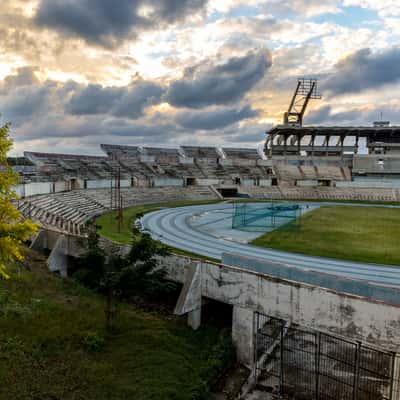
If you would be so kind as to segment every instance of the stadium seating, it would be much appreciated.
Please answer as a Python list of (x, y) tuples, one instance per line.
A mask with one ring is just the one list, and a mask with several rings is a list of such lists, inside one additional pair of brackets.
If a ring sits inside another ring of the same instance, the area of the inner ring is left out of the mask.
[[(83, 190), (47, 195), (43, 195), (28, 197), (19, 201), (17, 206), (25, 217), (37, 222), (45, 228), (80, 236), (83, 233), (86, 222), (95, 217), (109, 210), (111, 205), (111, 193), (109, 189), (94, 189), (90, 190)], [(211, 200), (218, 198), (214, 191), (207, 187), (194, 187), (188, 188), (181, 187), (145, 188), (121, 188), (121, 194), (124, 207), (144, 204), (177, 201), (188, 201)]]
[(378, 190), (361, 188), (346, 188), (324, 187), (317, 187), (275, 186), (270, 187), (248, 187), (240, 192), (250, 195), (250, 197), (260, 199), (274, 199), (278, 198), (283, 199), (302, 200), (300, 199), (329, 200), (372, 201), (393, 202), (400, 201), (400, 191), (393, 189), (382, 189)]

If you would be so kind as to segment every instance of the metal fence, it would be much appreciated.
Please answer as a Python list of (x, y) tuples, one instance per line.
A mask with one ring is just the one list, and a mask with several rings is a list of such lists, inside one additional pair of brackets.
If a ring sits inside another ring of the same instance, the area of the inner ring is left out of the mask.
[(282, 320), (255, 313), (255, 361), (256, 377), (273, 392), (282, 398), (327, 400), (397, 400), (400, 395), (397, 391), (399, 382), (395, 378), (395, 367), (396, 353), (380, 350), (355, 342), (321, 332), (304, 329), (298, 326), (289, 325)]
[(298, 229), (300, 225), (299, 217), (301, 216), (302, 210), (301, 205), (297, 204), (281, 203), (274, 203), (234, 203), (232, 219), (232, 228), (247, 231), (255, 232), (259, 231), (262, 232), (277, 228), (278, 227), (289, 230)]

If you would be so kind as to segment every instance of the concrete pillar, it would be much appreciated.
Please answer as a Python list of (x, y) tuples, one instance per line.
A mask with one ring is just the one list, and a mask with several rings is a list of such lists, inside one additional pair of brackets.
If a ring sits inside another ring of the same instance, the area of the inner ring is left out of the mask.
[(67, 254), (68, 242), (67, 238), (63, 235), (60, 235), (57, 240), (55, 245), (51, 252), (47, 261), (47, 265), (50, 271), (55, 272), (59, 272), (61, 276), (66, 277), (68, 272), (68, 258)]
[(38, 234), (36, 236), (32, 241), (30, 247), (30, 248), (34, 250), (41, 251), (48, 248), (48, 232), (44, 230), (39, 230)]
[(391, 399), (394, 400), (400, 400), (400, 356), (396, 355), (395, 357), (393, 375), (393, 380), (392, 395)]
[(253, 310), (234, 305), (233, 309), (232, 330), (232, 339), (236, 349), (238, 361), (251, 368), (254, 362), (254, 314)]
[(198, 308), (188, 313), (188, 324), (192, 329), (196, 330), (200, 327), (201, 323), (201, 308)]

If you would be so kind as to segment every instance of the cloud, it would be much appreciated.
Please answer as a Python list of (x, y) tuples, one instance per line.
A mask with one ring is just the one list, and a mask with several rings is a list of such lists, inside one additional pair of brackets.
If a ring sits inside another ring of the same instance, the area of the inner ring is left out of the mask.
[(225, 127), (245, 119), (254, 118), (260, 114), (249, 106), (247, 105), (241, 108), (228, 108), (206, 111), (182, 112), (178, 114), (176, 120), (178, 124), (186, 128), (196, 130), (213, 130)]
[(148, 106), (159, 103), (164, 90), (161, 86), (152, 82), (140, 81), (135, 82), (128, 86), (120, 88), (116, 87), (103, 87), (99, 85), (89, 85), (75, 92), (71, 99), (66, 105), (66, 112), (75, 115), (108, 114), (115, 116), (136, 119), (142, 116)]
[(351, 123), (362, 118), (362, 111), (359, 109), (355, 109), (343, 112), (334, 112), (332, 107), (329, 104), (320, 108), (309, 113), (309, 115), (305, 119), (306, 124), (316, 124), (314, 125), (323, 124), (337, 124), (342, 125), (347, 123)]
[(400, 47), (392, 47), (385, 51), (374, 53), (368, 48), (359, 50), (338, 63), (336, 67), (337, 72), (330, 77), (324, 85), (324, 89), (328, 90), (332, 95), (350, 93), (358, 93), (368, 89), (378, 88), (387, 84), (394, 83), (400, 80), (400, 71), (398, 67), (400, 60)]
[(39, 83), (39, 81), (35, 74), (37, 70), (36, 68), (29, 66), (24, 66), (26, 67), (21, 67), (16, 70), (16, 74), (10, 75), (4, 78), (3, 82), (0, 82), (0, 94), (6, 92), (11, 89), (20, 86), (26, 86), (33, 85)]
[(371, 126), (374, 120), (375, 122), (381, 113), (386, 121), (388, 120), (395, 125), (400, 123), (400, 119), (399, 115), (400, 109), (400, 104), (386, 104), (377, 106), (373, 105), (351, 108), (346, 111), (336, 111), (332, 106), (328, 105), (322, 107), (309, 113), (305, 120), (307, 124), (316, 124), (337, 125), (341, 126), (346, 125)]
[(322, 1), (318, 0), (266, 0), (264, 7), (267, 12), (280, 14), (285, 16), (289, 13), (299, 15), (304, 15), (308, 17), (312, 17), (318, 15), (331, 13), (335, 14), (340, 12), (339, 4), (339, 0), (326, 0)]
[(159, 104), (164, 91), (163, 87), (155, 83), (149, 82), (140, 82), (129, 88), (115, 105), (111, 112), (114, 116), (131, 118), (135, 119), (144, 114), (146, 108), (151, 105)]
[(0, 97), (0, 110), (7, 118), (15, 123), (19, 123), (23, 118), (25, 120), (35, 114), (43, 112), (49, 105), (50, 91), (50, 87), (41, 87), (37, 88), (23, 86), (25, 87), (19, 87), (8, 96), (4, 98)]
[(209, 62), (193, 67), (186, 69), (183, 78), (172, 83), (166, 92), (165, 100), (172, 105), (177, 107), (200, 108), (212, 105), (221, 105), (234, 103), (242, 99), (250, 89), (252, 89), (263, 77), (272, 64), (271, 55), (265, 50), (251, 51), (244, 56), (231, 58), (223, 64), (217, 64)]
[(107, 47), (115, 47), (130, 36), (135, 37), (145, 30), (159, 29), (167, 25), (182, 21), (187, 17), (200, 11), (205, 7), (207, 0), (119, 0), (115, 2), (107, 0), (41, 0), (35, 18), (37, 24), (57, 31), (64, 35), (81, 38), (90, 43)]
[(116, 88), (104, 88), (100, 85), (91, 84), (75, 92), (70, 100), (66, 105), (65, 109), (67, 113), (74, 115), (104, 114), (109, 112), (113, 105), (122, 95), (124, 89)]

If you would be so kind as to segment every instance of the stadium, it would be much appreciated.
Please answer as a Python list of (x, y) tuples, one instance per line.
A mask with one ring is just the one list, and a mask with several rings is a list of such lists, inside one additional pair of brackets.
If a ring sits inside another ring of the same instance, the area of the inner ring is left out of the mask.
[(40, 230), (31, 247), (49, 252), (47, 263), (50, 270), (67, 276), (71, 260), (82, 252), (80, 239), (86, 235), (88, 222), (96, 220), (104, 246), (123, 252), (129, 246), (132, 224), (172, 248), (174, 252), (160, 261), (167, 266), (169, 279), (181, 284), (182, 289), (174, 310), (177, 315), (187, 315), (189, 325), (194, 329), (200, 328), (204, 307), (223, 306), (231, 321), (231, 329), (239, 360), (250, 369), (251, 374), (243, 388), (243, 393), (257, 386), (282, 395), (297, 394), (295, 398), (344, 399), (400, 399), (400, 338), (400, 293), (398, 233), (400, 198), (400, 128), (382, 120), (370, 126), (303, 126), (302, 121), (309, 100), (319, 97), (314, 79), (300, 79), (283, 124), (272, 128), (267, 134), (263, 153), (256, 149), (206, 146), (182, 146), (171, 148), (102, 144), (103, 157), (56, 153), (25, 152), (24, 158), (9, 159), (21, 182), (15, 188), (19, 198), (17, 206), (24, 216), (40, 224)]

